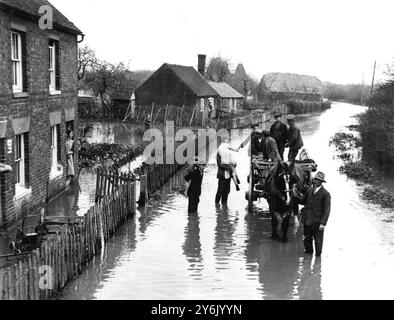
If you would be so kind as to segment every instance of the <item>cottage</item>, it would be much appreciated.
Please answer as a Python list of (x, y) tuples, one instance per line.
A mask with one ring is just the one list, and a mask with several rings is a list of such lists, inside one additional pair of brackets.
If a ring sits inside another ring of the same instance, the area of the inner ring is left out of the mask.
[(218, 97), (216, 101), (217, 110), (230, 113), (235, 113), (239, 112), (242, 108), (244, 96), (234, 89), (228, 84), (224, 82), (210, 82), (209, 80), (208, 84), (218, 93)]
[[(40, 205), (47, 194), (52, 197), (63, 191), (67, 187), (66, 131), (77, 129), (77, 49), (78, 37), (83, 35), (80, 30), (46, 0), (0, 0), (0, 73), (0, 162), (10, 166), (14, 172), (0, 172), (0, 226), (8, 226), (23, 216), (34, 212)], [(51, 6), (53, 25), (53, 29), (47, 29), (39, 24), (40, 16), (39, 10), (43, 6)]]
[(202, 109), (206, 108), (212, 99), (216, 100), (219, 96), (217, 92), (212, 88), (204, 78), (205, 68), (205, 56), (199, 56), (199, 72), (192, 67), (170, 64), (166, 63), (160, 68), (135, 91), (136, 103), (141, 106), (148, 106), (153, 104), (157, 105), (190, 106), (197, 106)]
[(263, 102), (271, 104), (278, 104), (286, 102), (290, 100), (300, 100), (317, 102), (321, 102), (322, 98), (323, 84), (317, 77), (306, 75), (302, 75), (286, 73), (269, 73), (264, 76), (260, 84), (259, 93), (259, 99)]

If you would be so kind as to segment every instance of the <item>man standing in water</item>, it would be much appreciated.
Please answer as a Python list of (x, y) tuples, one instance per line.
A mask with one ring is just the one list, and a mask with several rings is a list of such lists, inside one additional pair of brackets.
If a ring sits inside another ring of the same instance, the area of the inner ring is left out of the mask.
[(318, 172), (314, 178), (313, 182), (313, 186), (307, 193), (303, 200), (301, 198), (300, 204), (305, 205), (302, 216), (302, 220), (304, 227), (304, 239), (305, 253), (310, 254), (314, 254), (313, 245), (313, 240), (315, 244), (316, 256), (319, 257), (322, 255), (324, 231), (329, 218), (331, 207), (331, 197), (329, 192), (322, 185), (326, 182), (324, 173)]
[(289, 157), (288, 155), (289, 162), (294, 162), (296, 159), (300, 149), (304, 146), (300, 130), (299, 128), (295, 126), (295, 117), (294, 115), (290, 115), (287, 117), (289, 124), (288, 138), (288, 142), (285, 146), (290, 148), (289, 153)]
[(198, 213), (198, 206), (200, 201), (202, 181), (203, 181), (203, 175), (204, 169), (198, 157), (194, 157), (194, 163), (188, 171), (185, 177), (187, 184), (187, 191), (186, 193), (189, 199), (188, 213)]
[[(220, 146), (217, 155), (217, 159), (218, 171), (217, 175), (218, 183), (218, 188), (215, 200), (216, 205), (219, 205), (221, 201), (223, 206), (226, 206), (228, 201), (228, 197), (231, 191), (231, 182), (233, 173), (229, 167), (229, 164), (222, 160), (229, 160), (225, 159), (221, 160), (224, 155), (226, 159), (226, 154), (222, 155)], [(221, 143), (224, 144), (228, 144), (230, 140), (228, 136), (223, 136)], [(238, 152), (241, 147), (237, 149), (232, 148), (228, 145), (227, 150), (229, 152), (233, 151)]]

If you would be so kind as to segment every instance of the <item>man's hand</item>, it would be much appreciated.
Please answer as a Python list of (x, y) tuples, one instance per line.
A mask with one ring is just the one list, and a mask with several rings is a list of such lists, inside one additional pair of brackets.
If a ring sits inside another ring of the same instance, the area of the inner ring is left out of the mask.
[(319, 230), (322, 231), (326, 230), (325, 229), (325, 225), (321, 224), (320, 225)]

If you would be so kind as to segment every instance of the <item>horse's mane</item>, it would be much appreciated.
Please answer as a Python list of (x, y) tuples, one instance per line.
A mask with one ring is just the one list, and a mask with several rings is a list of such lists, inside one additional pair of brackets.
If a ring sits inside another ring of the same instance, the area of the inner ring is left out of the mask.
[(269, 175), (267, 179), (266, 186), (270, 192), (272, 192), (275, 194), (280, 194), (281, 192), (278, 187), (278, 182), (277, 184), (279, 174), (281, 170), (282, 169), (290, 173), (291, 177), (293, 177), (296, 181), (297, 186), (300, 188), (303, 186), (304, 182), (304, 173), (303, 168), (296, 164), (291, 164), (290, 166), (285, 162), (280, 163), (280, 162), (274, 166), (272, 167), (269, 173)]

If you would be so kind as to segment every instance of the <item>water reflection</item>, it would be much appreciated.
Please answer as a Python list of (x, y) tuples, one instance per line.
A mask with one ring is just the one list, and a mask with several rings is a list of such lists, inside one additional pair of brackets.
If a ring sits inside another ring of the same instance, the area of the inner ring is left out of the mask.
[(233, 213), (227, 206), (216, 206), (216, 217), (215, 240), (214, 251), (215, 257), (217, 262), (215, 266), (217, 270), (222, 270), (229, 269), (228, 260), (231, 260), (234, 253), (234, 237), (236, 230), (238, 224), (239, 218), (238, 212)]
[(200, 219), (198, 214), (188, 214), (188, 221), (187, 225), (185, 229), (185, 241), (182, 247), (184, 254), (189, 264), (189, 270), (191, 274), (191, 277), (197, 280), (201, 279), (203, 267), (202, 248), (200, 238)]
[(321, 258), (314, 258), (311, 256), (299, 257), (299, 269), (298, 273), (299, 275), (297, 280), (295, 283), (294, 293), (295, 297), (304, 300), (323, 300), (321, 281), (322, 276), (322, 262)]

